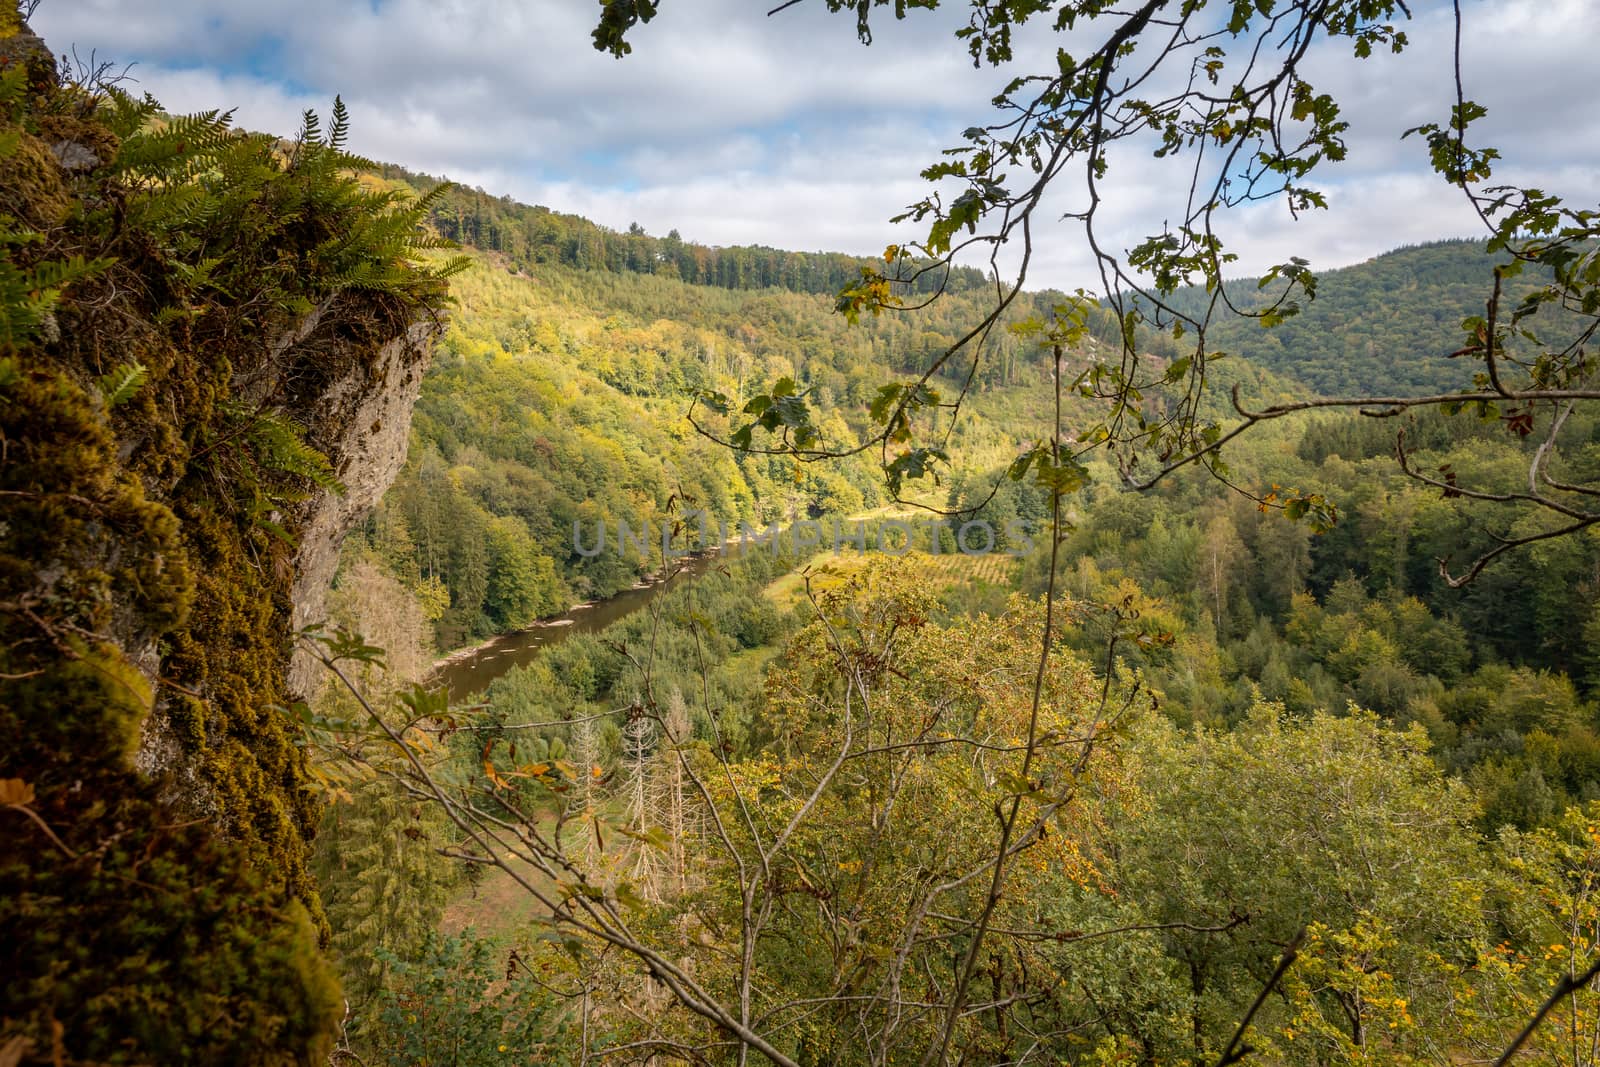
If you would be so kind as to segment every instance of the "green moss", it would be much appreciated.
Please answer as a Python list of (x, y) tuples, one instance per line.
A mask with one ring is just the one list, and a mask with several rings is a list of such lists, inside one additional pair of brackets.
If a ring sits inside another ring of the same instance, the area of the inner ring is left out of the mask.
[(65, 142), (75, 144), (88, 151), (101, 161), (108, 161), (114, 158), (120, 143), (118, 138), (101, 123), (85, 119), (76, 113), (72, 104), (80, 102), (92, 107), (92, 101), (84, 100), (81, 94), (64, 101), (65, 108), (54, 113), (39, 116), (37, 120), (37, 134), (45, 143), (53, 145)]
[(60, 169), (48, 147), (36, 137), (23, 132), (12, 152), (0, 161), (0, 209), (36, 229), (48, 228), (63, 223), (72, 207), (72, 201), (60, 175)]
[(105, 643), (86, 648), (79, 640), (67, 639), (65, 653), (47, 666), (28, 685), (15, 687), (12, 700), (0, 717), (0, 730), (23, 739), (24, 750), (57, 752), (63, 750), (82, 752), (85, 759), (123, 767), (133, 756), (139, 744), (140, 727), (153, 706), (149, 683), (116, 646)]
[[(197, 1064), (292, 1064), (325, 1059), (331, 1026), (341, 1011), (336, 983), (318, 950), (316, 930), (305, 909), (262, 881), (239, 852), (203, 826), (179, 824), (150, 795), (98, 776), (89, 782), (103, 798), (77, 828), (100, 833), (106, 843), (96, 854), (69, 861), (40, 837), (16, 840), (0, 862), (0, 883), (27, 885), (27, 891), (0, 896), (0, 928), (8, 970), (7, 1007), (27, 1006), (34, 1018), (8, 1018), (0, 1034), (32, 1033), (46, 1063), (52, 1024), (59, 1025), (68, 1056), (99, 1062)], [(46, 817), (69, 818), (46, 805)]]

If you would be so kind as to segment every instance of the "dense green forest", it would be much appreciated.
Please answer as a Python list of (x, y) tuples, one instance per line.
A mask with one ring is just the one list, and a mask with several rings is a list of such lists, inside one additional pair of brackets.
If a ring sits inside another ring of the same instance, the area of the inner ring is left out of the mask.
[[(870, 436), (869, 406), (884, 382), (906, 375), (954, 341), (984, 310), (983, 293), (952, 293), (923, 310), (848, 324), (822, 296), (776, 288), (736, 291), (624, 271), (580, 271), (548, 265), (530, 276), (482, 253), (453, 283), (457, 307), (418, 402), (408, 466), (362, 537), (429, 606), (442, 649), (524, 625), (579, 601), (610, 595), (660, 568), (636, 551), (585, 557), (575, 549), (574, 524), (592, 541), (599, 523), (659, 526), (698, 508), (733, 530), (823, 515), (850, 516), (884, 502), (883, 454), (873, 448), (840, 463), (817, 464), (730, 450), (712, 438), (728, 436), (731, 419), (700, 409), (701, 434), (684, 419), (697, 397), (710, 390), (745, 396), (760, 383), (791, 376), (810, 401), (830, 414), (819, 427), (825, 444), (845, 447)], [(953, 478), (1008, 463), (1045, 414), (1049, 356), (1011, 331), (998, 327), (971, 358), (932, 379), (947, 406), (934, 427), (954, 458)], [(1242, 361), (1218, 367), (1219, 381), (1240, 384), (1253, 398), (1292, 396), (1292, 384)], [(1005, 317), (1011, 323), (1050, 307), (1059, 294), (1032, 294)], [(942, 490), (931, 482), (911, 487), (942, 503)]]
[[(1263, 697), (1301, 715), (1359, 705), (1395, 723), (1424, 725), (1440, 765), (1471, 783), (1481, 804), (1484, 828), (1538, 826), (1597, 796), (1600, 603), (1600, 539), (1590, 536), (1548, 542), (1456, 590), (1440, 580), (1437, 562), (1481, 537), (1465, 507), (1404, 477), (1389, 458), (1395, 426), (1348, 417), (1314, 420), (1293, 436), (1294, 453), (1240, 457), (1237, 466), (1269, 464), (1272, 475), (1339, 500), (1344, 517), (1335, 529), (1316, 536), (1203, 479), (1190, 478), (1150, 494), (1094, 493), (1065, 543), (1064, 587), (1086, 604), (1112, 603), (1131, 592), (1144, 609), (1139, 625), (1172, 638), (1157, 647), (1123, 643), (1122, 654), (1144, 669), (1178, 722), (1222, 725), (1237, 722)], [(1423, 462), (1499, 471), (1510, 485), (1526, 470), (1526, 445), (1503, 429), (1434, 415), (1407, 426)], [(1568, 426), (1573, 453), (1600, 457), (1600, 437), (1592, 420)], [(1072, 640), (1085, 654), (1103, 646), (1112, 630), (1103, 619), (1091, 619)], [(1035, 559), (1024, 580), (1025, 589), (1043, 591), (1043, 562)], [(989, 509), (1016, 506), (999, 499)]]
[[(1437, 559), (1469, 553), (1487, 536), (1469, 504), (1404, 476), (1391, 458), (1401, 428), (1419, 465), (1513, 486), (1539, 443), (1495, 420), (1427, 413), (1397, 421), (1316, 415), (1265, 429), (1229, 454), (1229, 480), (1246, 487), (1284, 484), (1337, 501), (1340, 521), (1318, 534), (1195, 470), (1143, 494), (1124, 490), (1112, 465), (1092, 459), (1058, 555), (1059, 642), (1047, 692), (1074, 769), (1030, 768), (1026, 796), (1059, 829), (1032, 842), (985, 981), (1026, 1007), (958, 1033), (981, 1062), (1014, 1056), (1020, 1033), (1051, 1030), (1066, 1061), (1194, 1062), (1216, 1053), (1298, 925), (1309, 923), (1298, 964), (1256, 1029), (1281, 1062), (1427, 1062), (1493, 1052), (1560, 963), (1584, 959), (1596, 929), (1586, 881), (1597, 862), (1587, 805), (1600, 800), (1600, 541), (1587, 535), (1550, 541), (1453, 590), (1440, 579)], [(1004, 739), (1024, 713), (1049, 539), (995, 545), (1022, 554), (996, 589), (946, 533), (903, 560), (824, 551), (807, 563), (754, 551), (599, 635), (573, 637), (498, 679), (439, 755), (441, 774), (486, 775), (541, 832), (506, 843), (524, 866), (439, 867), (425, 879), (340, 896), (346, 973), (365, 972), (351, 1039), (385, 1063), (466, 1047), (576, 1064), (586, 1047), (705, 1047), (716, 1032), (605, 950), (593, 956), (528, 922), (568, 892), (593, 893), (620, 921), (662, 932), (688, 973), (735, 991), (743, 979), (724, 942), (765, 899), (752, 961), (771, 1017), (813, 1002), (807, 1025), (776, 1024), (795, 1062), (871, 1062), (875, 1044), (932, 1041), (926, 1015), (869, 1038), (877, 1012), (931, 961), (890, 951), (933, 874), (977, 861), (986, 789), (1005, 791)], [(426, 578), (418, 508), (426, 462), (454, 486), (441, 514), (523, 515), (532, 544), (559, 544), (560, 530), (533, 524), (543, 501), (604, 501), (610, 482), (553, 490), (607, 441), (576, 436), (556, 463), (514, 448), (524, 428), (596, 406), (596, 425), (632, 441), (674, 425), (697, 388), (740, 390), (785, 374), (818, 388), (834, 434), (861, 433), (871, 385), (903, 368), (896, 345), (940, 345), (965, 308), (920, 330), (888, 317), (845, 330), (814, 297), (775, 291), (747, 295), (660, 278), (548, 268), (536, 279), (485, 260), (459, 285), (463, 307), (420, 405), (411, 464), (364, 537), (352, 542), (340, 617), (357, 624)], [(1005, 471), (1040, 422), (1050, 363), (1018, 345), (1011, 380), (983, 378), (962, 413), (960, 462), (921, 498), (993, 525), (1048, 526), (1049, 488)], [(883, 501), (874, 463), (815, 468), (716, 447), (678, 426), (676, 471), (703, 471), (684, 493), (756, 519), (850, 513)], [(329, 891), (367, 876), (335, 859), (391, 840), (389, 868), (429, 869), (427, 843), (457, 834), (424, 811), (414, 839), (397, 838), (378, 812), (408, 818), (383, 778), (334, 814), (324, 840)], [(1563, 470), (1583, 472), (1600, 460), (1596, 422), (1571, 417), (1558, 435)], [(1388, 290), (1371, 264), (1346, 271), (1354, 321), (1372, 318)], [(997, 764), (941, 759), (939, 742), (985, 723)], [(1219, 366), (1253, 396), (1291, 396), (1298, 386), (1238, 359)], [(769, 820), (807, 813), (779, 851), (740, 815), (756, 803)], [(581, 557), (553, 558), (550, 573), (593, 596), (605, 589)], [(854, 697), (894, 711), (856, 738), (839, 735)], [(413, 608), (406, 637), (419, 666), (444, 629)], [(739, 866), (764, 862), (786, 871), (753, 898)], [(904, 762), (871, 753), (919, 738), (938, 729), (925, 756)], [(1481, 250), (1449, 242), (1426, 251), (1468, 272)], [(846, 750), (862, 770), (829, 784), (825, 763)], [(651, 499), (664, 514), (679, 483), (657, 482)], [(1370, 389), (1406, 387), (1369, 369)], [(617, 581), (663, 563), (637, 558)], [(1093, 930), (1135, 931), (1074, 946)], [(471, 1018), (442, 1005), (485, 1002)], [(558, 393), (562, 373), (588, 388)], [(461, 583), (437, 571), (453, 603)], [(352, 710), (335, 685), (323, 700)], [(1568, 1024), (1593, 1025), (1575, 1003)]]
[[(625, 271), (577, 271), (549, 265), (530, 277), (489, 256), (455, 282), (459, 307), (421, 397), (408, 467), (365, 535), (432, 607), (441, 648), (524, 625), (576, 601), (611, 595), (652, 571), (639, 553), (583, 558), (573, 544), (574, 522), (591, 535), (599, 522), (659, 525), (677, 511), (701, 508), (734, 528), (822, 514), (849, 515), (883, 502), (884, 486), (875, 451), (829, 466), (730, 451), (693, 431), (682, 420), (698, 394), (713, 389), (744, 396), (760, 383), (792, 375), (829, 417), (823, 440), (838, 447), (868, 436), (868, 405), (880, 384), (908, 371), (949, 345), (983, 308), (979, 293), (953, 294), (914, 315), (883, 316), (850, 328), (821, 297), (778, 289), (733, 292)], [(957, 483), (983, 478), (987, 493), (1023, 441), (1038, 429), (1049, 362), (1036, 347), (999, 329), (976, 359), (937, 377), (934, 384), (950, 400), (969, 390), (960, 417), (949, 420)], [(1358, 325), (1389, 314), (1435, 347), (1449, 343), (1450, 328), (1425, 329), (1408, 310), (1390, 311), (1397, 291), (1439, 293), (1449, 282), (1464, 292), (1482, 261), (1481, 245), (1448, 242), (1383, 257), (1329, 276), (1313, 310), (1269, 332), (1250, 320), (1237, 328), (1239, 337), (1277, 339), (1324, 314)], [(1277, 358), (1264, 340), (1238, 346), (1248, 357), (1217, 364), (1217, 378), (1257, 404), (1293, 396), (1292, 375), (1310, 371), (1350, 335), (1330, 328), (1314, 331), (1323, 348), (1295, 343), (1296, 360)], [(1339, 349), (1337, 361), (1374, 391), (1405, 390), (1417, 361), (1384, 358), (1362, 365)], [(1049, 306), (1058, 296), (1043, 292), (1012, 313), (1011, 322)], [(1393, 448), (1380, 432), (1361, 459)], [(1426, 571), (1437, 554), (1423, 550), (1408, 565)], [(1209, 402), (1215, 418), (1228, 414), (1219, 395)], [(725, 432), (712, 416), (705, 428)]]
[[(736, 530), (740, 521), (756, 527), (824, 513), (850, 515), (880, 502), (882, 480), (870, 458), (838, 466), (801, 465), (784, 458), (735, 454), (694, 432), (682, 419), (698, 391), (792, 374), (825, 398), (859, 406), (903, 344), (945, 344), (961, 309), (918, 323), (882, 321), (878, 328), (851, 331), (816, 297), (777, 290), (732, 292), (653, 277), (547, 268), (531, 279), (484, 259), (455, 285), (460, 306), (423, 389), (408, 466), (371, 525), (369, 540), (419, 591), (436, 590), (439, 643), (445, 647), (523, 625), (579, 600), (608, 596), (658, 567), (635, 550), (582, 557), (574, 541), (574, 523), (591, 542), (600, 524), (658, 527), (697, 507)], [(860, 430), (841, 415), (824, 429), (835, 441), (851, 441)]]

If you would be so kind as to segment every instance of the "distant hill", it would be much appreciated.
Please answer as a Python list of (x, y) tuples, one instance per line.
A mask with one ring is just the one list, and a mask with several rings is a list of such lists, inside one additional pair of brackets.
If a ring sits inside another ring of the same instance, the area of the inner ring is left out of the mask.
[[(1469, 382), (1471, 369), (1448, 357), (1465, 343), (1459, 324), (1464, 317), (1483, 314), (1495, 262), (1481, 241), (1453, 240), (1401, 248), (1354, 266), (1320, 273), (1315, 300), (1300, 299), (1302, 311), (1273, 329), (1264, 329), (1257, 320), (1233, 317), (1212, 324), (1210, 345), (1301, 382), (1323, 395), (1388, 392), (1428, 392), (1459, 388)], [(1265, 305), (1269, 292), (1259, 292), (1253, 279), (1231, 282), (1234, 299), (1250, 309)], [(1177, 293), (1178, 306), (1198, 311), (1206, 296), (1200, 290)], [(1533, 284), (1525, 281), (1507, 288), (1507, 307)]]
[[(1355, 266), (1320, 273), (1316, 300), (1301, 300), (1302, 313), (1267, 331), (1254, 319), (1232, 317), (1212, 323), (1210, 344), (1280, 377), (1297, 381), (1324, 395), (1389, 391), (1432, 391), (1462, 386), (1468, 370), (1447, 355), (1461, 347), (1460, 320), (1481, 313), (1492, 266), (1482, 241), (1448, 240), (1397, 249)], [(430, 219), (438, 232), (467, 246), (502, 255), (512, 268), (527, 271), (553, 265), (623, 274), (649, 275), (727, 290), (774, 289), (831, 296), (860, 277), (860, 268), (874, 260), (840, 253), (790, 251), (755, 245), (716, 247), (685, 240), (676, 232), (654, 237), (635, 226), (621, 233), (581, 217), (459, 185), (443, 194)], [(384, 163), (376, 175), (425, 193), (444, 179)], [(1263, 307), (1272, 291), (1258, 291), (1254, 278), (1231, 282), (1234, 300), (1247, 309)], [(961, 267), (950, 274), (949, 291), (970, 292), (986, 284), (981, 271)], [(1202, 289), (1180, 291), (1172, 300), (1180, 307), (1197, 313), (1207, 298)], [(1158, 354), (1174, 358), (1181, 354), (1169, 340), (1156, 335), (1149, 341)], [(918, 291), (929, 292), (938, 280), (933, 275), (919, 282)], [(1530, 283), (1507, 291), (1518, 296)]]

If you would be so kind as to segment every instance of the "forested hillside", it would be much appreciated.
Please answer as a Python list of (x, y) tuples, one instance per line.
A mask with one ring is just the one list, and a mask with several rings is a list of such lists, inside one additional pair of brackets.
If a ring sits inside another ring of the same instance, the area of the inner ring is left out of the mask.
[[(846, 516), (883, 502), (885, 453), (873, 447), (839, 463), (818, 464), (732, 450), (706, 436), (727, 437), (736, 419), (699, 409), (700, 433), (686, 418), (703, 393), (747, 396), (761, 384), (789, 377), (811, 405), (830, 414), (819, 428), (825, 446), (846, 448), (872, 434), (869, 408), (886, 382), (909, 377), (984, 316), (988, 294), (977, 287), (952, 291), (919, 311), (871, 316), (852, 326), (809, 281), (731, 288), (618, 264), (589, 270), (497, 252), (503, 241), (462, 234), (478, 255), (452, 288), (458, 304), (419, 403), (407, 469), (364, 535), (366, 542), (427, 605), (440, 648), (516, 628), (580, 601), (613, 595), (659, 567), (636, 551), (580, 556), (572, 534), (576, 523), (592, 541), (599, 524), (659, 527), (696, 508), (732, 529), (823, 515)], [(931, 429), (953, 458), (947, 475), (962, 478), (1009, 463), (1047, 414), (1048, 353), (1007, 326), (1050, 309), (1062, 296), (1043, 291), (1018, 301), (966, 360), (948, 366), (930, 382), (946, 409)], [(1296, 386), (1243, 361), (1218, 366), (1218, 380), (1257, 398), (1288, 398)], [(929, 478), (906, 488), (940, 504), (944, 491)], [(513, 204), (504, 209), (529, 219), (549, 213)], [(1067, 402), (1074, 416), (1090, 410), (1089, 401), (1073, 396)], [(439, 205), (463, 204), (463, 193), (446, 191)], [(1207, 401), (1214, 416), (1228, 412), (1220, 396)], [(1073, 355), (1079, 370), (1098, 354), (1087, 351)]]
[[(1321, 272), (1316, 299), (1299, 301), (1300, 313), (1265, 331), (1256, 320), (1223, 314), (1210, 326), (1211, 346), (1328, 395), (1442, 389), (1457, 383), (1460, 365), (1449, 356), (1466, 342), (1459, 328), (1464, 317), (1483, 314), (1483, 287), (1494, 266), (1483, 241), (1462, 239), (1400, 248), (1359, 264)], [(579, 217), (476, 190), (448, 188), (431, 209), (430, 222), (443, 235), (475, 248), (502, 254), (514, 268), (531, 272), (550, 266), (651, 275), (731, 289), (774, 289), (830, 296), (859, 281), (863, 259), (838, 254), (794, 252), (758, 247), (709, 248), (678, 236), (652, 237), (636, 227), (617, 233)], [(919, 277), (914, 291), (926, 294), (941, 283), (954, 293), (983, 288), (983, 273), (959, 267), (947, 276), (937, 270)], [(1230, 282), (1230, 297), (1241, 311), (1259, 310), (1275, 298), (1276, 288), (1259, 289), (1254, 278)], [(442, 180), (387, 164), (376, 173), (424, 193), (438, 188)], [(1179, 290), (1169, 301), (1181, 312), (1198, 315), (1209, 299), (1203, 290)], [(1527, 292), (1531, 282), (1509, 286), (1510, 298)], [(1170, 346), (1168, 338), (1152, 337), (1156, 349)]]
[[(1086, 493), (1076, 526), (1063, 545), (1062, 586), (1083, 605), (1118, 605), (1139, 615), (1117, 646), (1128, 663), (1140, 666), (1180, 723), (1235, 724), (1262, 698), (1280, 702), (1294, 715), (1365, 707), (1397, 724), (1425, 726), (1440, 764), (1473, 785), (1485, 830), (1543, 825), (1574, 804), (1600, 798), (1600, 537), (1582, 536), (1548, 541), (1454, 590), (1439, 577), (1438, 558), (1458, 558), (1483, 540), (1468, 507), (1404, 476), (1392, 463), (1393, 424), (1347, 417), (1312, 421), (1279, 439), (1235, 456), (1234, 473), (1247, 484), (1270, 477), (1337, 500), (1343, 517), (1333, 529), (1316, 536), (1203, 477), (1186, 477), (1149, 494), (1129, 494), (1102, 487)], [(1500, 426), (1431, 416), (1407, 424), (1418, 463), (1498, 477), (1513, 490), (1532, 447)], [(1590, 418), (1570, 425), (1562, 439), (1576, 463), (1592, 471), (1600, 461), (1600, 427)], [(1127, 623), (1114, 613), (1088, 615), (1073, 633), (1072, 644), (1091, 656)], [(1043, 494), (1012, 491), (984, 505), (979, 514), (1039, 516)], [(1043, 592), (1046, 560), (1036, 554), (1023, 577), (1024, 589)]]
[[(1221, 312), (1209, 328), (1209, 344), (1217, 350), (1237, 355), (1278, 374), (1303, 382), (1320, 394), (1357, 396), (1441, 392), (1463, 385), (1463, 363), (1457, 353), (1472, 341), (1460, 326), (1466, 318), (1485, 315), (1485, 292), (1498, 260), (1487, 253), (1484, 240), (1453, 240), (1397, 249), (1360, 264), (1321, 272), (1314, 299), (1298, 298), (1299, 313), (1266, 330), (1257, 320)], [(1230, 282), (1230, 297), (1243, 312), (1262, 309), (1281, 291), (1281, 285), (1261, 289), (1253, 278)], [(1188, 314), (1199, 314), (1209, 300), (1202, 290), (1181, 290), (1172, 297), (1172, 306)], [(1519, 278), (1505, 287), (1508, 307), (1535, 287), (1532, 278)], [(1170, 346), (1170, 339), (1160, 337), (1155, 344)]]
[[(651, 954), (656, 930), (674, 948), (655, 973), (761, 1003), (777, 1062), (872, 1062), (872, 1049), (935, 1040), (926, 1012), (861, 1039), (910, 983), (919, 990), (944, 938), (983, 902), (936, 876), (976, 868), (992, 798), (1022, 796), (1031, 837), (993, 938), (994, 1024), (963, 1021), (954, 1038), (981, 1060), (1014, 1054), (1020, 1033), (1047, 1028), (1082, 1035), (1051, 1046), (1069, 1063), (1123, 1054), (1173, 1064), (1220, 1048), (1299, 925), (1310, 923), (1281, 998), (1255, 1024), (1284, 1063), (1431, 1061), (1448, 1048), (1493, 1052), (1540, 997), (1552, 967), (1581, 960), (1587, 935), (1556, 934), (1567, 908), (1593, 928), (1581, 881), (1599, 860), (1585, 834), (1600, 796), (1600, 542), (1588, 535), (1548, 541), (1456, 591), (1441, 581), (1438, 561), (1479, 550), (1486, 536), (1469, 502), (1406, 478), (1391, 458), (1401, 428), (1416, 466), (1511, 490), (1544, 440), (1495, 419), (1430, 413), (1397, 421), (1328, 414), (1266, 427), (1229, 451), (1226, 481), (1192, 469), (1145, 493), (1127, 491), (1114, 464), (1089, 458), (1057, 555), (1058, 646), (1046, 676), (1046, 735), (1067, 738), (1024, 771), (1017, 758), (1050, 559), (1048, 537), (995, 543), (1015, 599), (984, 582), (951, 533), (905, 560), (822, 551), (808, 562), (756, 550), (598, 635), (570, 638), (499, 678), (427, 772), (396, 768), (335, 809), (319, 854), (347, 972), (363, 994), (350, 1030), (363, 1054), (396, 1063), (465, 1048), (472, 1063), (516, 1050), (547, 1063), (580, 1062), (586, 1049), (706, 1047), (736, 1022), (705, 1022), (601, 945)], [(874, 389), (935, 354), (980, 307), (957, 296), (910, 320), (887, 314), (848, 328), (818, 297), (775, 290), (738, 292), (624, 271), (533, 270), (483, 255), (457, 286), (459, 312), (419, 407), (411, 465), (363, 538), (352, 544), (337, 617), (350, 623), (410, 617), (380, 644), (420, 649), (502, 627), (512, 544), (549, 559), (538, 580), (561, 595), (603, 595), (661, 560), (599, 563), (562, 550), (569, 520), (643, 509), (661, 519), (686, 495), (719, 512), (764, 522), (853, 513), (885, 499), (876, 455), (820, 465), (732, 450), (692, 433), (683, 416), (700, 390), (744, 396), (783, 376), (810, 391), (831, 444), (870, 431)], [(1026, 336), (1010, 335), (978, 367), (945, 484), (918, 486), (918, 498), (1003, 529), (1048, 527), (1050, 483), (1007, 471), (1049, 418), (1050, 357)], [(515, 837), (464, 793), (465, 837), (400, 798), (454, 777), (485, 781), (526, 820)], [(1600, 461), (1595, 419), (1567, 418), (1554, 443), (1558, 476), (1582, 480)], [(1269, 491), (1328, 500), (1338, 519), (1320, 533), (1247, 496)], [(1389, 297), (1365, 266), (1351, 269), (1338, 314), (1377, 322)], [(1216, 371), (1265, 402), (1296, 395), (1298, 386), (1236, 357)], [(587, 894), (590, 936), (535, 921)], [(418, 874), (385, 890), (350, 854)], [(455, 870), (427, 858), (435, 840), (484, 859)], [(386, 608), (431, 587), (438, 621)], [(880, 950), (919, 925), (922, 907), (940, 916), (926, 943)], [(853, 700), (890, 710), (847, 731)], [(941, 754), (971, 742), (994, 754), (978, 764)], [(322, 699), (334, 719), (357, 708), (334, 686)], [(794, 818), (794, 838), (769, 840), (763, 820)], [(368, 697), (393, 692), (384, 672), (365, 670)], [(578, 1006), (549, 991), (554, 978), (590, 996)], [(1092, 417), (1094, 400), (1068, 396), (1068, 418)], [(1066, 369), (1091, 367), (1103, 350), (1073, 350)], [(741, 937), (753, 946), (747, 966), (730, 962)], [(1466, 245), (1431, 250), (1461, 263)], [(836, 759), (861, 770), (834, 782)], [(1562, 1017), (1589, 1028), (1586, 1007)]]
[[(839, 464), (798, 463), (786, 457), (738, 453), (699, 434), (685, 418), (699, 394), (713, 389), (741, 395), (759, 382), (791, 377), (812, 401), (834, 412), (820, 429), (829, 444), (846, 445), (866, 436), (868, 405), (882, 383), (908, 371), (963, 331), (982, 304), (975, 294), (953, 295), (914, 315), (877, 317), (852, 328), (823, 297), (777, 289), (732, 291), (663, 277), (542, 265), (531, 276), (490, 255), (479, 255), (473, 268), (455, 280), (457, 307), (419, 401), (408, 465), (365, 536), (372, 547), (430, 606), (442, 648), (521, 626), (577, 601), (612, 595), (660, 567), (637, 551), (581, 556), (574, 541), (574, 523), (592, 544), (600, 523), (657, 529), (694, 508), (735, 530), (821, 515), (850, 515), (883, 501), (882, 457), (873, 449)], [(952, 401), (968, 384), (973, 394), (950, 439), (958, 456), (984, 467), (1008, 461), (1037, 415), (1049, 363), (1010, 333), (997, 330), (969, 384), (961, 367), (933, 382)], [(706, 430), (726, 435), (729, 420), (700, 412)]]

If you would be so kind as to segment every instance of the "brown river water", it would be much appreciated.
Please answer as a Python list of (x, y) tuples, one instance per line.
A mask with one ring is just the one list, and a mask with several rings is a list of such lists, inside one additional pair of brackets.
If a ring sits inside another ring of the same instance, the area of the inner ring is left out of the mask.
[(485, 690), (493, 680), (513, 668), (531, 662), (544, 647), (558, 643), (575, 633), (591, 633), (602, 629), (645, 607), (668, 588), (698, 577), (717, 564), (719, 557), (716, 553), (684, 559), (679, 570), (670, 580), (625, 590), (607, 599), (577, 608), (522, 630), (500, 635), (478, 646), (453, 654), (436, 664), (429, 680), (432, 684), (447, 687), (452, 701), (460, 701)]

